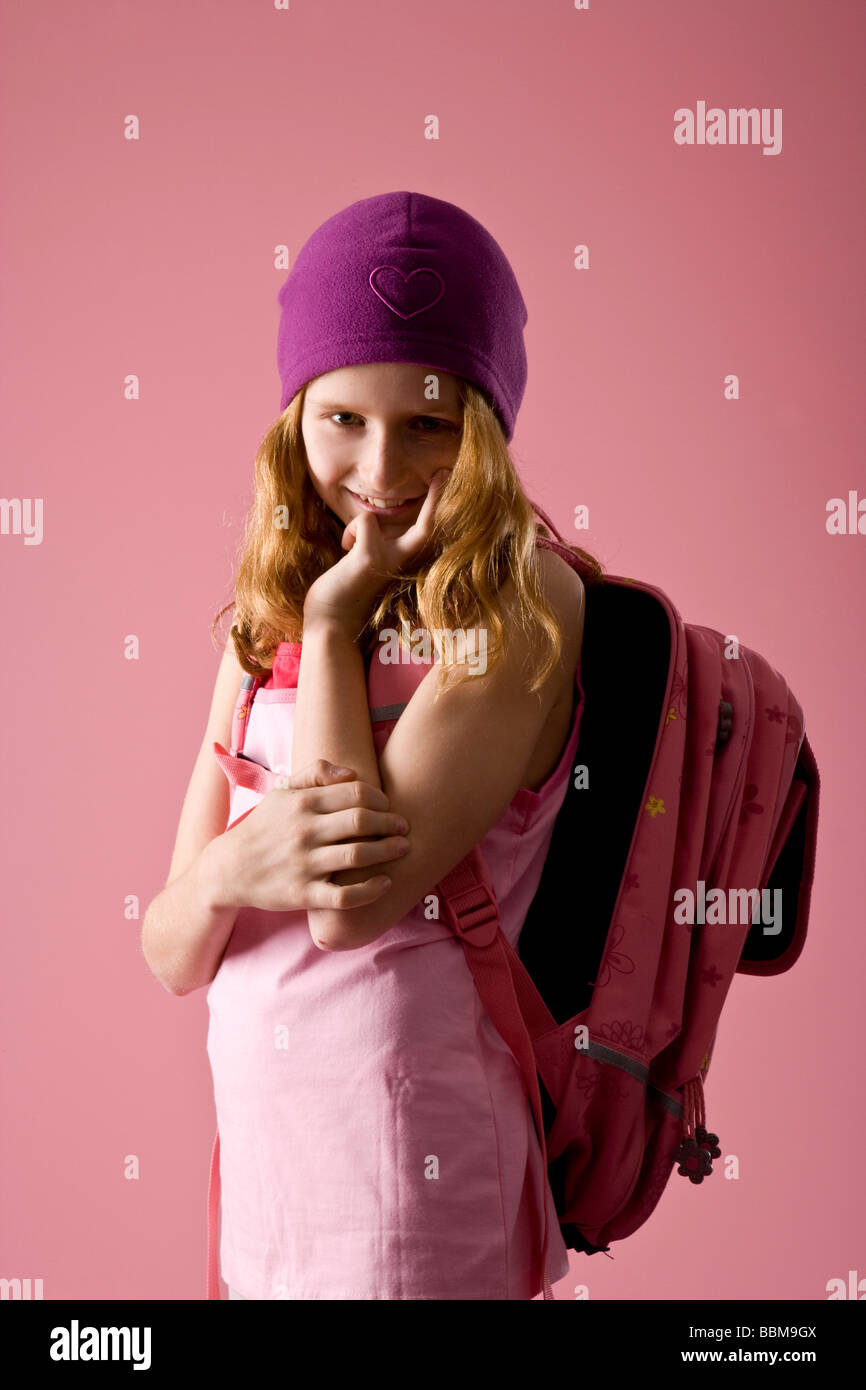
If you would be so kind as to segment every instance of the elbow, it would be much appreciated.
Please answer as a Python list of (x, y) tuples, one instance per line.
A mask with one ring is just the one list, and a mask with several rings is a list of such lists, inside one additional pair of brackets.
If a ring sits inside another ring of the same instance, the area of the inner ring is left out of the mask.
[(187, 986), (181, 986), (173, 977), (160, 971), (155, 964), (150, 961), (144, 952), (142, 952), (149, 971), (154, 978), (169, 995), (180, 997), (191, 993), (202, 986), (197, 985)]
[(165, 991), (170, 995), (176, 997), (181, 997), (194, 992), (201, 987), (197, 985), (189, 986), (182, 986), (170, 978), (163, 977), (152, 972)]
[(338, 911), (315, 909), (307, 912), (310, 933), (313, 943), (318, 949), (326, 951), (348, 951), (358, 949), (375, 941), (396, 924), (378, 914), (373, 914), (367, 909), (349, 909)]

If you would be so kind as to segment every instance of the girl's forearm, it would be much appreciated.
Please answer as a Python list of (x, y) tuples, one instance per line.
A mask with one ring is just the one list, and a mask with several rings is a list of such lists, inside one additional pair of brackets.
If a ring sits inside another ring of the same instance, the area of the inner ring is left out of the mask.
[(295, 712), (292, 759), (293, 774), (321, 757), (335, 764), (352, 768), (359, 779), (381, 788), (381, 781), (369, 713), (366, 676), (361, 651), (344, 626), (335, 619), (305, 617)]
[(229, 905), (224, 889), (227, 836), (225, 832), (208, 843), (186, 871), (166, 885), (149, 904), (142, 925), (141, 946), (148, 968), (169, 993), (185, 995), (210, 983), (215, 976), (239, 911), (237, 906)]

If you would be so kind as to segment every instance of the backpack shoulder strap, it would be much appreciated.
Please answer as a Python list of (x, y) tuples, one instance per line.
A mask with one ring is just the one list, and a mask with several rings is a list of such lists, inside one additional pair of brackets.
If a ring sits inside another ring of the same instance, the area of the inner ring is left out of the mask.
[(249, 714), (257, 690), (262, 683), (262, 678), (245, 673), (243, 679), (233, 715), (231, 738), (231, 756), (238, 756), (242, 754), (244, 746)]
[[(531, 1033), (555, 1028), (555, 1022), (527, 972), (502, 931), (498, 906), (490, 876), (477, 846), (437, 884), (442, 916), (461, 942), (480, 997), (488, 1015), (520, 1065), (529, 1096), (545, 1174), (549, 1168), (540, 1087)], [(544, 1300), (555, 1300), (548, 1271), (550, 1231), (546, 1208), (539, 1214), (538, 1244)]]

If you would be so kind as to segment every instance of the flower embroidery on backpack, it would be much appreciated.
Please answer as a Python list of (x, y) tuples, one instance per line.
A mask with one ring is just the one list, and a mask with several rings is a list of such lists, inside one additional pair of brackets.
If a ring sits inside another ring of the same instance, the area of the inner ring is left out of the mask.
[(686, 701), (687, 693), (685, 672), (675, 671), (673, 676), (670, 699), (670, 705), (666, 721), (671, 717), (671, 709), (677, 713), (672, 717), (686, 718)]
[(616, 949), (624, 934), (624, 927), (620, 924), (616, 924), (613, 929), (609, 946), (602, 959), (600, 972), (596, 981), (588, 981), (597, 989), (609, 984), (612, 969), (624, 973), (632, 973), (635, 967), (632, 958)]
[(788, 727), (786, 735), (786, 744), (790, 742), (800, 741), (802, 737), (802, 726), (800, 721), (795, 714), (790, 714), (787, 721)]
[(743, 801), (738, 822), (740, 825), (745, 824), (748, 814), (762, 814), (764, 809), (762, 805), (753, 800), (759, 790), (757, 784), (751, 784), (745, 787), (743, 795)]
[(574, 1069), (573, 1077), (576, 1088), (589, 1098), (597, 1092), (608, 1099), (626, 1099), (630, 1092), (629, 1080), (634, 1080), (617, 1067), (596, 1060), (585, 1056), (580, 1057)]
[(643, 1049), (644, 1037), (644, 1030), (642, 1025), (634, 1024), (630, 1021), (611, 1021), (611, 1024), (600, 1024), (597, 1031), (599, 1036), (618, 1046), (639, 1052)]
[(787, 726), (785, 743), (800, 741), (802, 734), (802, 724), (796, 714), (791, 713), (787, 715), (776, 705), (764, 709), (771, 722), (781, 723), (785, 722)]

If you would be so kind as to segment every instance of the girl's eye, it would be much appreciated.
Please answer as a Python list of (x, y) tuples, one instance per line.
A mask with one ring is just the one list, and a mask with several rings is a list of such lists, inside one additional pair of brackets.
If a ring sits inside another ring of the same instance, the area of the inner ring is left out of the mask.
[(420, 420), (426, 424), (433, 424), (439, 428), (432, 430), (422, 430), (421, 433), (438, 433), (443, 431), (449, 427), (448, 422), (442, 420), (436, 417), (419, 417)]
[[(426, 426), (431, 426), (435, 428), (424, 428), (417, 432), (427, 434), (437, 434), (454, 428), (449, 422), (436, 417), (423, 417), (418, 417), (418, 423), (422, 423)], [(357, 416), (352, 412), (336, 412), (329, 418), (337, 423), (340, 428), (352, 428), (346, 419), (340, 417), (347, 417), (351, 420), (357, 420)]]

